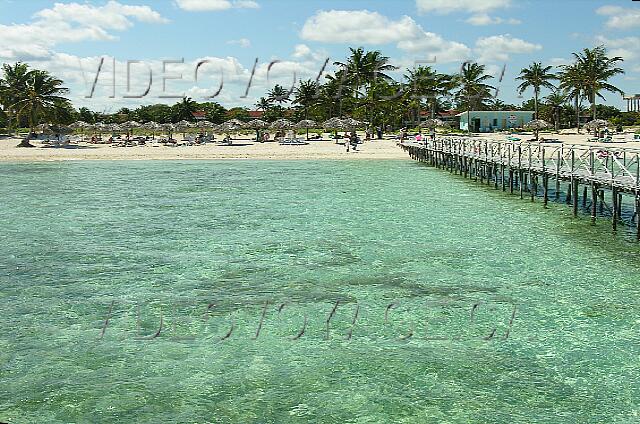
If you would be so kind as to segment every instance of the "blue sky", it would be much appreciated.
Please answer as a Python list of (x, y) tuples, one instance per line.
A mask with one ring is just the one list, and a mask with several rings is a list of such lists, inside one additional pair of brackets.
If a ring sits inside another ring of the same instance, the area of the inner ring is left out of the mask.
[[(272, 84), (292, 85), (294, 70), (298, 79), (315, 78), (326, 58), (344, 60), (350, 46), (380, 50), (401, 68), (396, 77), (418, 60), (435, 60), (434, 67), (443, 72), (455, 72), (463, 60), (470, 59), (485, 64), (489, 72), (497, 76), (506, 64), (505, 78), (500, 85), (500, 98), (509, 103), (521, 103), (514, 79), (521, 68), (536, 60), (551, 65), (567, 64), (573, 51), (604, 43), (612, 54), (623, 56), (626, 74), (617, 78), (614, 83), (628, 93), (640, 93), (640, 3), (627, 0), (342, 0), (139, 0), (55, 2), (36, 0), (0, 0), (0, 62), (25, 61), (61, 76), (71, 90), (70, 96), (76, 105), (107, 111), (138, 104), (177, 101), (161, 95), (187, 95), (204, 102), (217, 88), (223, 74), (224, 86), (215, 100), (227, 106), (251, 106)], [(162, 91), (163, 61), (183, 59), (184, 63), (165, 64), (166, 74), (183, 76), (166, 82), (167, 89)], [(101, 58), (106, 60), (93, 97), (87, 98)], [(259, 61), (249, 95), (242, 99), (256, 57)], [(619, 95), (606, 94), (608, 103), (622, 108), (623, 102)], [(149, 83), (149, 68), (153, 77), (149, 94), (143, 98), (125, 98), (141, 94)], [(195, 65), (203, 59), (208, 60), (200, 69), (198, 82), (194, 78)], [(141, 61), (130, 65), (130, 89), (127, 93), (127, 60)], [(267, 76), (267, 66), (272, 59), (282, 61), (273, 65)], [(115, 95), (113, 99), (113, 62), (115, 58)]]

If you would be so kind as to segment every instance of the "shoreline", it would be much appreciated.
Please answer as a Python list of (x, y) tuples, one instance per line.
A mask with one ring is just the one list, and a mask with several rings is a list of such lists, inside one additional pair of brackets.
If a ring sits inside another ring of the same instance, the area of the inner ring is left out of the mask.
[(89, 144), (85, 142), (75, 143), (70, 147), (43, 147), (40, 141), (31, 142), (37, 147), (27, 148), (19, 148), (15, 146), (21, 141), (16, 138), (0, 140), (0, 162), (10, 163), (72, 161), (91, 160), (95, 161), (156, 160), (390, 160), (407, 159), (407, 155), (396, 144), (396, 140), (384, 139), (359, 144), (357, 151), (347, 152), (345, 147), (332, 141), (311, 141), (308, 145), (288, 146), (272, 142), (264, 143), (257, 143), (244, 139), (233, 140), (239, 144), (230, 146), (214, 144), (172, 147), (158, 146), (113, 147), (108, 144)]
[[(109, 144), (92, 144), (85, 142), (78, 142), (66, 147), (48, 147), (37, 141), (31, 142), (37, 147), (27, 148), (18, 148), (19, 138), (0, 138), (0, 163), (25, 163), (79, 161), (134, 161), (157, 160), (254, 160), (258, 161), (281, 160), (404, 160), (410, 157), (397, 144), (397, 139), (372, 140), (358, 145), (358, 150), (347, 152), (346, 147), (329, 140), (317, 141), (312, 140), (306, 145), (281, 145), (275, 142), (257, 143), (248, 139), (234, 139), (235, 145), (223, 145), (211, 143), (205, 145), (172, 147), (153, 145), (126, 147), (113, 147)], [(630, 141), (615, 140), (611, 143), (596, 143), (587, 141), (588, 135), (562, 134), (552, 134), (562, 143), (601, 148), (640, 148), (640, 141)], [(497, 141), (506, 141), (504, 134), (482, 134), (473, 138)], [(523, 142), (526, 142), (527, 135), (522, 135)], [(549, 147), (558, 146), (558, 144), (549, 144)]]

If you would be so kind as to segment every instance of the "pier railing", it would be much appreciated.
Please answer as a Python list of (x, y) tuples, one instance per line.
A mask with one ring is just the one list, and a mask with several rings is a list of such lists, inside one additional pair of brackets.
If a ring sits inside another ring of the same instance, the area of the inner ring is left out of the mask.
[[(623, 212), (624, 194), (633, 196), (633, 214), (631, 219), (636, 221), (637, 235), (640, 240), (640, 149), (612, 146), (554, 143), (503, 141), (495, 141), (483, 139), (447, 137), (424, 142), (401, 142), (401, 147), (409, 153), (412, 158), (474, 179), (487, 182), (512, 193), (518, 191), (522, 199), (524, 192), (529, 192), (532, 202), (538, 197), (542, 188), (543, 205), (547, 206), (550, 190), (549, 180), (555, 180), (554, 198), (559, 199), (564, 184), (566, 191), (565, 200), (572, 204), (574, 217), (578, 215), (578, 198), (581, 197), (583, 209), (587, 207), (589, 187), (591, 193), (590, 200), (591, 218), (594, 223), (599, 210), (601, 215), (604, 209), (611, 211), (614, 231), (622, 218)], [(611, 207), (605, 202), (605, 191), (611, 192)], [(578, 196), (581, 184), (583, 189), (582, 196)]]
[(403, 143), (407, 146), (423, 147), (431, 151), (463, 157), (519, 169), (523, 169), (565, 177), (611, 184), (625, 190), (634, 191), (640, 190), (640, 149), (620, 147), (608, 147), (560, 143), (525, 143), (506, 141), (494, 141), (460, 138), (462, 139), (438, 139), (424, 143)]

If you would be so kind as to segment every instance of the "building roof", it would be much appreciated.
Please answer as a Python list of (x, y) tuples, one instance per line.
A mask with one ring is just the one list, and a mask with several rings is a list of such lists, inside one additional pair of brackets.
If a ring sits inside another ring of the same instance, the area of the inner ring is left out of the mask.
[[(511, 110), (506, 111), (502, 110), (500, 111), (469, 111), (470, 114), (526, 114), (532, 114), (536, 112), (534, 111)], [(457, 113), (456, 116), (463, 116), (467, 114), (466, 110), (463, 112)]]
[[(436, 112), (436, 116), (441, 117), (449, 117), (456, 116), (459, 112), (455, 110), (445, 110), (447, 111), (442, 111)], [(427, 116), (431, 116), (431, 111), (426, 110), (422, 110), (419, 115), (423, 117)]]

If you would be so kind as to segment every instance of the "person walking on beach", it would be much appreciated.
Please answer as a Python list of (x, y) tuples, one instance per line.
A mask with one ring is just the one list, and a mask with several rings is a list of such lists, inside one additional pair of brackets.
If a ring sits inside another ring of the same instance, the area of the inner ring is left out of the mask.
[(357, 151), (357, 145), (358, 139), (357, 135), (355, 131), (352, 131), (348, 142), (349, 143), (352, 145), (354, 151)]

